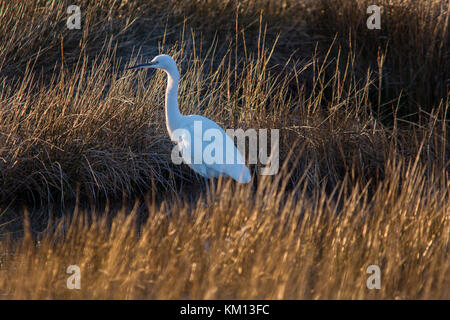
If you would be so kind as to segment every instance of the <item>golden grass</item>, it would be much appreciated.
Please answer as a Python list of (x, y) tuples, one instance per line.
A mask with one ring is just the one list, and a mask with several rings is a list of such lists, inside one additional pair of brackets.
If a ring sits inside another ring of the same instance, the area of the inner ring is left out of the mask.
[[(419, 298), (448, 299), (450, 294), (448, 249), (450, 204), (448, 191), (449, 185), (441, 185), (445, 179), (438, 176), (439, 181), (429, 181), (420, 165), (391, 162), (387, 170), (387, 177), (370, 198), (367, 186), (352, 186), (350, 193), (345, 191), (349, 186), (347, 179), (336, 189), (333, 197), (318, 189), (313, 196), (308, 195), (304, 186), (295, 191), (286, 191), (281, 178), (262, 180), (254, 192), (250, 185), (241, 186), (222, 181), (206, 205), (202, 199), (192, 205), (170, 200), (165, 201), (158, 207), (148, 201), (145, 207), (136, 202), (132, 210), (124, 208), (113, 217), (108, 207), (102, 214), (76, 210), (72, 218), (66, 217), (54, 222), (56, 229), (51, 232), (53, 224), (32, 243), (32, 235), (28, 230), (22, 243), (10, 246), (3, 243), (1, 247), (3, 254), (0, 275), (0, 292), (4, 298), (35, 299), (59, 299), (76, 298), (99, 299), (317, 299), (414, 299)], [(366, 268), (374, 263), (381, 268), (381, 290), (369, 290), (366, 286), (367, 277)], [(81, 268), (81, 290), (68, 290), (66, 268), (74, 264)], [(145, 223), (138, 223), (139, 218), (144, 212), (149, 215)]]
[[(81, 32), (65, 28), (67, 1), (0, 2), (0, 122), (0, 297), (24, 299), (50, 298), (249, 299), (368, 299), (448, 299), (450, 286), (448, 249), (449, 231), (449, 204), (448, 77), (448, 4), (443, 1), (422, 2), (413, 8), (414, 1), (383, 1), (382, 32), (364, 30), (366, 0), (312, 1), (223, 1), (78, 1), (84, 15)], [(164, 73), (124, 71), (127, 66), (150, 58), (159, 52), (172, 54), (181, 68), (180, 105), (182, 113), (206, 115), (226, 128), (280, 128), (280, 158), (283, 169), (275, 177), (264, 178), (255, 174), (253, 184), (242, 186), (221, 180), (208, 200), (196, 176), (185, 166), (174, 166), (169, 158), (172, 146), (165, 129), (163, 107)], [(373, 263), (381, 266), (382, 290), (366, 289), (366, 268)], [(66, 268), (75, 263), (82, 270), (82, 290), (66, 289)]]

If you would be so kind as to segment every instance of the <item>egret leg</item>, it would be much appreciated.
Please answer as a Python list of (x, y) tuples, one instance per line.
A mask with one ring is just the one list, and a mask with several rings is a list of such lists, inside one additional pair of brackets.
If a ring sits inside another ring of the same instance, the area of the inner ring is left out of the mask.
[(210, 181), (212, 190), (211, 196), (214, 196), (215, 197), (216, 192), (215, 185), (215, 181), (211, 179), (211, 183)]
[(208, 178), (204, 178), (206, 190), (206, 199), (205, 203), (207, 204), (210, 198), (209, 183)]

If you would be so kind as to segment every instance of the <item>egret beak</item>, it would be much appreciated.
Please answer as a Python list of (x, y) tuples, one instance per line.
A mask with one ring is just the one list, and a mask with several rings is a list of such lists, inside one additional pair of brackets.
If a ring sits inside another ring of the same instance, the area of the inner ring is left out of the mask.
[(127, 68), (127, 70), (136, 69), (148, 68), (152, 68), (153, 65), (157, 63), (153, 62), (148, 62), (150, 63), (145, 63), (137, 65)]

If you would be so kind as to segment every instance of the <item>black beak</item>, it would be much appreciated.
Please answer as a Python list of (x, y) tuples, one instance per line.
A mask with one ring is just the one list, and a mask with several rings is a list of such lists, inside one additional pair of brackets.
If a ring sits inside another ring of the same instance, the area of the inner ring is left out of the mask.
[(145, 63), (133, 66), (126, 69), (127, 70), (135, 69), (144, 68), (148, 68), (155, 64), (155, 62), (148, 62), (150, 63)]

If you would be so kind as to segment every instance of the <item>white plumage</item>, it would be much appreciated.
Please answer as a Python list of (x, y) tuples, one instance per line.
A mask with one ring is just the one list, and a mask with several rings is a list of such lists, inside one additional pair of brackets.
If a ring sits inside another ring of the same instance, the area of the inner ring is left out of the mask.
[[(158, 55), (151, 62), (134, 66), (129, 69), (148, 68), (154, 68), (164, 70), (167, 74), (167, 85), (165, 97), (165, 109), (166, 125), (170, 138), (177, 144), (183, 160), (189, 167), (202, 176), (206, 178), (224, 176), (228, 176), (241, 183), (247, 183), (251, 181), (250, 171), (246, 166), (243, 158), (233, 141), (220, 126), (210, 119), (197, 115), (193, 115), (185, 116), (180, 113), (178, 106), (178, 85), (180, 76), (175, 61), (169, 55)], [(203, 154), (213, 148), (212, 159), (204, 159)], [(202, 155), (198, 157), (200, 151)], [(230, 163), (229, 159), (234, 159)], [(201, 130), (197, 130), (200, 126)]]

